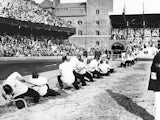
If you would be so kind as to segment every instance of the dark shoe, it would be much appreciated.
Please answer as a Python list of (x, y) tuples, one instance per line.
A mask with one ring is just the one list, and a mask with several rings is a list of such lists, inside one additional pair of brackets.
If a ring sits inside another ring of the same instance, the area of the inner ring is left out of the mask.
[(94, 80), (90, 80), (90, 82), (94, 82)]
[(82, 84), (82, 86), (87, 86), (86, 82), (85, 84)]
[(57, 91), (55, 94), (56, 97), (56, 95), (60, 95), (59, 91), (58, 93)]
[(75, 90), (79, 90), (81, 88), (78, 87), (76, 88), (75, 89)]
[(104, 78), (102, 76), (98, 76), (96, 77), (97, 79)]

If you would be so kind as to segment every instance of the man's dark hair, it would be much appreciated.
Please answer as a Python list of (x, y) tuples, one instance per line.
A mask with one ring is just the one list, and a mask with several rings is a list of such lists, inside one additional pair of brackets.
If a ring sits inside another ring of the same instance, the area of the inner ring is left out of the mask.
[(32, 74), (32, 78), (38, 78), (39, 76), (39, 75), (37, 71), (33, 71)]
[(101, 60), (100, 63), (101, 64), (104, 62)]
[(3, 91), (4, 89), (5, 93), (10, 95), (11, 93), (12, 95), (13, 90), (11, 86), (7, 84), (3, 86)]
[(67, 60), (67, 56), (62, 56), (62, 61), (63, 61)]
[(99, 56), (95, 56), (94, 59), (99, 60), (101, 58)]

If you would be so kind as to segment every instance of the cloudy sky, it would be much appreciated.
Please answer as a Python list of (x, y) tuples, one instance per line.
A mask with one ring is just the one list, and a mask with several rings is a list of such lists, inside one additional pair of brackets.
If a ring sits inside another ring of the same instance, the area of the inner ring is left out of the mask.
[(114, 12), (117, 13), (122, 13), (124, 5), (125, 3), (126, 9), (126, 13), (133, 14), (139, 13), (143, 13), (143, 4), (144, 6), (144, 12), (147, 13), (160, 13), (160, 6), (159, 8), (160, 4), (160, 0), (114, 0)]
[[(138, 13), (136, 14), (141, 13), (139, 14), (143, 13), (143, 3), (144, 5), (144, 12), (147, 13), (160, 13), (160, 0), (114, 0), (114, 6), (113, 10), (114, 8), (114, 13), (121, 14), (122, 14), (123, 8), (125, 3), (126, 9), (126, 15), (127, 13), (130, 14), (134, 14)], [(86, 2), (86, 0), (61, 0), (62, 3), (79, 2)], [(38, 3), (42, 2), (44, 0), (34, 0)]]

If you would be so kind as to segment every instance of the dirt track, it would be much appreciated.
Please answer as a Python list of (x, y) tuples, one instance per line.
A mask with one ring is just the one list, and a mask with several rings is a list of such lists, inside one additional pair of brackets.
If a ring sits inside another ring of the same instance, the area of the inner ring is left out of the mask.
[[(88, 85), (78, 91), (67, 91), (66, 93), (62, 93), (62, 97), (51, 97), (45, 100), (40, 104), (30, 107), (27, 111), (26, 109), (20, 110), (13, 112), (14, 111), (8, 112), (0, 117), (0, 120), (154, 120), (154, 97), (153, 92), (147, 90), (149, 74), (151, 62), (139, 62), (133, 66), (129, 68), (116, 68), (116, 73), (111, 74), (111, 76), (105, 77), (101, 79), (97, 79), (95, 83), (88, 83)], [(0, 112), (4, 112), (5, 109), (0, 108), (1, 110)]]

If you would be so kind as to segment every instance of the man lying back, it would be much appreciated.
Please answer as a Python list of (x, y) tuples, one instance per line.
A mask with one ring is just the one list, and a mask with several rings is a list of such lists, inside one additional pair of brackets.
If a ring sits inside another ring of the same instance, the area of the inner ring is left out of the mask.
[[(27, 85), (23, 83), (25, 81), (23, 77), (17, 72), (15, 72), (10, 75), (8, 77), (4, 82), (3, 85), (2, 94), (5, 99), (9, 98), (10, 99), (14, 99), (23, 98), (27, 96), (30, 97), (32, 97), (35, 103), (38, 103), (39, 101), (39, 97), (40, 99), (39, 93), (32, 89), (27, 86)], [(16, 106), (20, 109), (21, 109), (25, 106), (19, 106), (20, 102), (21, 101), (16, 101)]]

